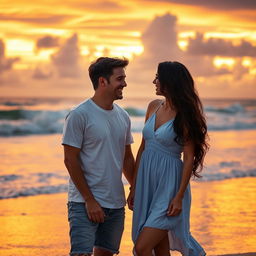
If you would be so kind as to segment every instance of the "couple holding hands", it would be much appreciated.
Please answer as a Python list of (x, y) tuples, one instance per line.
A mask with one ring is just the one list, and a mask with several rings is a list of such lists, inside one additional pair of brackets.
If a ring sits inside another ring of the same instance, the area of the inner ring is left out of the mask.
[(86, 100), (70, 111), (65, 120), (62, 143), (64, 147), (64, 161), (70, 176), (68, 192), (68, 217), (70, 228), (70, 239), (71, 245), (70, 256), (111, 256), (119, 253), (119, 248), (124, 227), (125, 206), (126, 202), (122, 180), (122, 172), (130, 184), (130, 193), (127, 199), (128, 206), (133, 212), (132, 237), (134, 244), (133, 254), (139, 256), (170, 256), (170, 250), (176, 250), (185, 256), (202, 256), (206, 255), (203, 249), (190, 233), (189, 221), (190, 215), (191, 195), (189, 182), (191, 177), (200, 177), (199, 173), (202, 168), (205, 154), (208, 148), (207, 139), (207, 128), (202, 105), (195, 88), (193, 79), (185, 66), (178, 62), (162, 62), (158, 64), (157, 72), (153, 82), (156, 88), (156, 95), (163, 96), (163, 100), (158, 99), (149, 103), (145, 119), (142, 141), (135, 162), (131, 149), (133, 141), (131, 130), (131, 122), (127, 112), (113, 102), (123, 98), (122, 89), (127, 86), (126, 81), (125, 68), (128, 64), (128, 60), (115, 58), (101, 57), (89, 66), (89, 75), (95, 92), (92, 98)]

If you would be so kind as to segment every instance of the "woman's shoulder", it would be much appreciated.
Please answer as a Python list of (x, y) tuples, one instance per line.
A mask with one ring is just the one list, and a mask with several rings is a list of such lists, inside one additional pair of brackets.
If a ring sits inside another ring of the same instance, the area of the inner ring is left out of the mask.
[(162, 100), (160, 99), (156, 99), (152, 101), (148, 104), (148, 112), (152, 112), (157, 109), (162, 102)]
[(156, 100), (151, 101), (148, 105), (146, 116), (146, 120), (155, 112), (162, 102), (162, 100), (158, 99), (154, 99)]

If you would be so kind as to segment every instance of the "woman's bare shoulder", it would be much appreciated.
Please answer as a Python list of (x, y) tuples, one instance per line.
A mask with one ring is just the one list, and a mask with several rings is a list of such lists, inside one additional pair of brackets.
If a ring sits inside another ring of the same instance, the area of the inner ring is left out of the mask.
[(152, 101), (151, 101), (148, 106), (148, 111), (151, 112), (155, 110), (157, 107), (158, 109), (158, 107), (162, 102), (162, 100), (160, 99), (156, 99)]
[(154, 113), (159, 106), (161, 104), (162, 100), (158, 99), (151, 101), (148, 106), (146, 116), (146, 120)]

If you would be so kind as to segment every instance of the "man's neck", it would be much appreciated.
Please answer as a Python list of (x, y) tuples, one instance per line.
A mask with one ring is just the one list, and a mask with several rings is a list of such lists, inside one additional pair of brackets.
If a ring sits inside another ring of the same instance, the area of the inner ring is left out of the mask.
[(94, 102), (96, 104), (103, 109), (108, 110), (112, 110), (113, 108), (113, 100), (110, 100), (98, 95), (94, 94), (95, 95), (91, 98)]

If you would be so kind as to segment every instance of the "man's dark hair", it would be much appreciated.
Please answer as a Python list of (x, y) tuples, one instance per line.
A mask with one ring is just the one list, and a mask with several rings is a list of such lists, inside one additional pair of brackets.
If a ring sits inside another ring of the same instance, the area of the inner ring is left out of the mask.
[(100, 77), (104, 77), (109, 83), (109, 79), (110, 77), (113, 73), (113, 69), (116, 68), (120, 67), (124, 68), (128, 65), (129, 61), (126, 59), (113, 58), (105, 57), (100, 57), (94, 62), (90, 65), (88, 71), (89, 71), (89, 75), (93, 85), (95, 91), (98, 87), (98, 82)]

